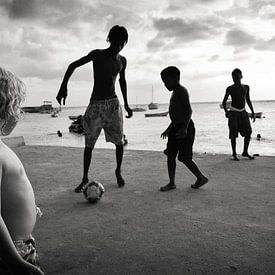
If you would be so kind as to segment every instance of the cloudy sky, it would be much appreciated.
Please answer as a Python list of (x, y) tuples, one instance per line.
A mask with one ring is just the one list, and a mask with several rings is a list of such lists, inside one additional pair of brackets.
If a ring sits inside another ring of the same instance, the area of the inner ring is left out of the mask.
[[(128, 97), (130, 103), (149, 103), (151, 99), (151, 90), (154, 86), (154, 100), (160, 103), (169, 101), (169, 94), (160, 82), (159, 71), (169, 65), (177, 65), (182, 72), (181, 81), (189, 90), (191, 102), (212, 101), (222, 101), (226, 86), (231, 85), (231, 71), (238, 66), (243, 72), (243, 83), (250, 84), (252, 100), (275, 99), (275, 0), (269, 0), (150, 0), (123, 0), (119, 1), (113, 0), (0, 0), (0, 65), (21, 77), (28, 88), (26, 105), (41, 105), (43, 100), (52, 100), (55, 104), (55, 97), (68, 64), (94, 49), (109, 47), (106, 38), (109, 29), (115, 24), (124, 25), (128, 30), (130, 40), (121, 53), (128, 61), (126, 76), (128, 84)], [(77, 69), (72, 77), (68, 87), (69, 89), (68, 105), (81, 106), (88, 104), (93, 83), (92, 64), (88, 64)], [(120, 90), (118, 86), (117, 91), (120, 96)]]

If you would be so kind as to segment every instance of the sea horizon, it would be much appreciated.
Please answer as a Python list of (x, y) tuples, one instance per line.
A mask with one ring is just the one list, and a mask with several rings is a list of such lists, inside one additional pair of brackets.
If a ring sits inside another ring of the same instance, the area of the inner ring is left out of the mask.
[[(84, 136), (76, 135), (68, 130), (72, 122), (69, 118), (71, 116), (83, 115), (87, 106), (67, 106), (62, 108), (62, 110), (54, 119), (51, 114), (29, 113), (24, 113), (17, 126), (11, 136), (24, 136), (27, 145), (52, 145), (74, 147), (84, 147)], [(193, 103), (192, 106), (193, 111), (192, 118), (195, 124), (196, 130), (196, 136), (194, 146), (194, 152), (217, 154), (215, 153), (231, 154), (230, 141), (228, 137), (228, 131), (227, 120), (224, 115), (224, 111), (219, 106), (220, 102)], [(134, 112), (132, 119), (124, 119), (124, 132), (128, 141), (127, 149), (139, 150), (162, 151), (165, 149), (167, 141), (160, 138), (160, 134), (167, 128), (170, 123), (169, 115), (162, 117), (145, 117), (145, 113), (151, 113), (166, 112), (168, 108), (168, 103), (162, 103), (157, 110), (147, 110), (140, 112)], [(275, 140), (274, 136), (275, 128), (275, 100), (253, 102), (255, 113), (262, 112), (262, 118), (257, 118), (255, 123), (251, 123), (253, 132), (252, 133), (250, 148), (251, 153), (263, 155), (275, 156)], [(106, 143), (104, 133), (104, 131), (102, 131), (96, 144), (96, 148), (113, 148), (113, 144)], [(237, 152), (241, 152), (243, 143), (243, 139), (239, 137), (237, 141)], [(61, 138), (57, 136), (57, 130), (63, 133)], [(261, 134), (261, 141), (256, 140), (257, 134)], [(134, 106), (147, 107), (147, 104), (140, 104)], [(122, 108), (124, 116), (126, 115), (124, 108)]]
[[(64, 105), (52, 104), (55, 106), (61, 106), (61, 109), (72, 108), (86, 108), (89, 104), (89, 102), (87, 102), (87, 105), (68, 105), (62, 106)], [(219, 101), (191, 101), (191, 104), (213, 104), (217, 103), (218, 104), (222, 103), (222, 99)], [(253, 102), (275, 102), (275, 99), (265, 99), (255, 100), (251, 99), (253, 105)], [(148, 103), (129, 103), (129, 106), (145, 106), (150, 104), (150, 102)], [(22, 107), (37, 107), (42, 105), (44, 104), (32, 105), (24, 105), (23, 103)], [(154, 101), (154, 103), (161, 105), (169, 104), (169, 102), (158, 102)], [(123, 102), (120, 102), (121, 106), (124, 106)], [(51, 101), (52, 100), (46, 100), (51, 102), (55, 102), (55, 100)]]

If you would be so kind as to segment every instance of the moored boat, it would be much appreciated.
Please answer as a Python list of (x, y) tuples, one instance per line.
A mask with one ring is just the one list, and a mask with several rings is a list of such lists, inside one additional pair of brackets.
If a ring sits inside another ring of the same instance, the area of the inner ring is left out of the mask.
[(79, 116), (69, 116), (70, 119), (73, 120), (73, 121), (69, 127), (69, 132), (71, 132), (79, 134), (83, 134), (84, 133), (83, 120), (83, 116), (81, 115), (77, 115)]
[(149, 110), (158, 109), (158, 104), (156, 103), (154, 103), (153, 99), (153, 95), (154, 91), (153, 90), (153, 85), (152, 87), (152, 101), (148, 106), (148, 108)]
[[(263, 113), (261, 112), (256, 112), (254, 114), (256, 119), (257, 118), (261, 118), (263, 117)], [(229, 110), (230, 110), (231, 106), (231, 101), (227, 101), (229, 102), (226, 102), (226, 109)], [(248, 112), (248, 116), (251, 117), (252, 117), (252, 113)], [(219, 104), (220, 108), (223, 109), (223, 105), (221, 104)]]
[(166, 112), (154, 113), (147, 113), (146, 112), (145, 117), (162, 117), (167, 116), (168, 112), (167, 110)]

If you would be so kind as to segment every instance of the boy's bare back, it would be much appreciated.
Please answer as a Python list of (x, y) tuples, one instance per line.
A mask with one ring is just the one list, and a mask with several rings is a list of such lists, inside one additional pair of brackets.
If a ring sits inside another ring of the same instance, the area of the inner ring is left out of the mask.
[[(183, 123), (188, 124), (189, 120), (187, 123), (186, 121), (186, 117), (185, 113), (192, 113), (188, 92), (186, 88), (180, 85), (173, 91), (173, 92), (171, 96), (169, 107), (169, 114), (172, 122), (176, 124)], [(189, 117), (188, 120), (190, 119)]]
[(17, 240), (26, 239), (32, 232), (36, 222), (36, 208), (34, 194), (32, 187), (26, 174), (23, 166), (21, 162), (14, 152), (0, 140), (0, 176), (2, 173), (2, 179), (0, 182), (0, 194), (1, 192), (0, 208), (2, 217), (6, 225), (13, 240)]

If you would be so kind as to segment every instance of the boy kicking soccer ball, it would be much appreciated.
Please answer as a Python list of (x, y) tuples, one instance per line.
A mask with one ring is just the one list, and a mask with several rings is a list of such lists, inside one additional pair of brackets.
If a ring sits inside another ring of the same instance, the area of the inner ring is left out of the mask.
[(190, 186), (196, 190), (209, 181), (202, 173), (192, 158), (193, 154), (193, 144), (195, 136), (195, 129), (194, 124), (191, 118), (192, 111), (187, 90), (180, 83), (180, 72), (178, 68), (170, 65), (161, 72), (161, 78), (166, 88), (170, 91), (172, 91), (169, 107), (169, 114), (171, 121), (169, 126), (161, 135), (162, 139), (168, 137), (167, 149), (163, 152), (167, 155), (167, 162), (169, 178), (170, 180), (168, 184), (160, 188), (160, 191), (168, 191), (176, 188), (175, 180), (176, 160), (177, 154), (179, 161), (184, 163), (189, 170), (195, 175), (197, 179), (195, 183)]
[[(20, 274), (39, 275), (44, 274), (40, 269), (38, 261), (38, 255), (35, 246), (35, 240), (31, 234), (34, 228), (36, 221), (36, 216), (39, 210), (36, 206), (33, 189), (28, 179), (23, 166), (21, 162), (12, 150), (3, 143), (0, 138), (0, 233), (0, 274)], [(0, 69), (0, 133), (2, 137), (10, 134), (16, 125), (20, 112), (20, 104), (24, 98), (25, 94), (24, 84), (15, 76), (11, 73), (1, 68)]]

